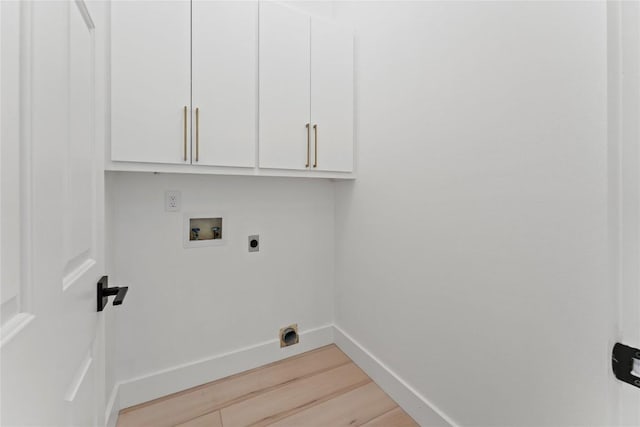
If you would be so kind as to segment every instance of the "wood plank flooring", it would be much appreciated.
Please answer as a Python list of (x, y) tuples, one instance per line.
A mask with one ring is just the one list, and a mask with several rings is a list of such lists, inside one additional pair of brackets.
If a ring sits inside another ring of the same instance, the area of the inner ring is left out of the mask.
[(363, 426), (370, 427), (412, 427), (419, 426), (334, 344), (268, 365), (177, 393), (120, 411), (117, 426), (122, 427), (242, 427), (246, 426), (303, 427)]

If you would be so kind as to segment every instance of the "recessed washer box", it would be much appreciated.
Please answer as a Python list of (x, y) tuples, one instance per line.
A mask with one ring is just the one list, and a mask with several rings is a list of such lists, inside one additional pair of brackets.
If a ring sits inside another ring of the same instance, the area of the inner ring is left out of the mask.
[(209, 214), (185, 213), (183, 222), (184, 244), (184, 248), (193, 248), (224, 245), (226, 241), (225, 221), (223, 214)]

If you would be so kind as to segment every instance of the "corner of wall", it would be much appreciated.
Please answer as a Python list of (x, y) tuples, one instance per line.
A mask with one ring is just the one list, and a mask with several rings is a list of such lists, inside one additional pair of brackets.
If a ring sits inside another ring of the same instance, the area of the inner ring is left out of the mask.
[(119, 384), (115, 384), (112, 390), (108, 401), (106, 406), (105, 415), (105, 427), (116, 427), (119, 412), (120, 408), (119, 399)]
[(446, 414), (411, 386), (408, 382), (403, 379), (337, 325), (333, 325), (334, 343), (349, 357), (391, 397), (404, 410), (422, 426), (459, 427), (456, 423)]

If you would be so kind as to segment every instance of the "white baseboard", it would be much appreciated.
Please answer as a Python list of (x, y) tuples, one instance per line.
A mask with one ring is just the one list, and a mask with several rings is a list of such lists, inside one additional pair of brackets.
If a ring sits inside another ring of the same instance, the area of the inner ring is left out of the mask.
[(423, 427), (430, 426), (457, 427), (455, 422), (416, 390), (349, 335), (339, 327), (334, 325), (334, 343), (362, 369), (393, 399), (417, 422)]
[(251, 346), (188, 363), (118, 383), (110, 401), (113, 401), (111, 412), (152, 400), (173, 393), (258, 367), (333, 343), (333, 325), (327, 325), (300, 332), (300, 344), (286, 348), (280, 348), (278, 339), (270, 340)]
[(119, 400), (119, 384), (116, 384), (113, 388), (109, 398), (105, 412), (105, 427), (116, 427), (118, 413), (120, 409)]
[(327, 325), (301, 332), (300, 344), (282, 350), (277, 339), (267, 341), (251, 346), (188, 363), (118, 383), (113, 389), (105, 412), (106, 427), (115, 427), (118, 413), (122, 409), (251, 369), (327, 345), (334, 343), (344, 352), (362, 369), (392, 398), (423, 427), (429, 426), (458, 427), (455, 422), (338, 326)]

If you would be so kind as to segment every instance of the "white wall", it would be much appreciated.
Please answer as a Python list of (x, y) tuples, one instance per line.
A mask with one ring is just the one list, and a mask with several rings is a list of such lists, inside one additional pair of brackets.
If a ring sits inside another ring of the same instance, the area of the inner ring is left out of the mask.
[[(280, 327), (297, 322), (302, 332), (331, 323), (333, 317), (334, 247), (334, 190), (331, 182), (323, 180), (118, 173), (109, 173), (107, 179), (108, 199), (111, 205), (111, 255), (115, 271), (110, 272), (112, 283), (130, 286), (124, 305), (109, 308), (116, 313), (116, 360), (118, 381), (127, 380), (277, 338)], [(183, 212), (224, 212), (223, 234), (228, 240), (226, 246), (183, 249)], [(164, 190), (179, 190), (182, 194), (182, 212), (164, 212)], [(247, 253), (247, 239), (250, 234), (260, 234), (260, 253)]]
[(354, 2), (337, 4), (335, 16), (356, 26), (356, 116), (359, 151), (358, 181), (336, 183), (336, 323), (460, 425), (603, 425), (609, 423), (610, 288), (607, 282), (606, 3), (593, 2)]

